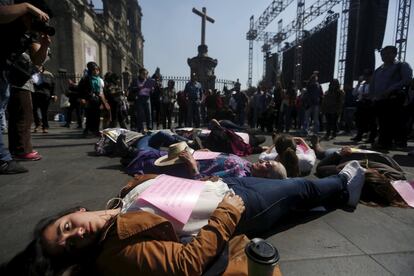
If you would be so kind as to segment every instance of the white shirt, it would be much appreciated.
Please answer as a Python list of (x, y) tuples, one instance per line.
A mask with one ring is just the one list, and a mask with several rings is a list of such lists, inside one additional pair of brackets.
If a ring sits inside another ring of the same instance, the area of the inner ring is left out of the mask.
[[(316, 160), (316, 156), (314, 151), (312, 149), (308, 149), (306, 152), (299, 144), (296, 148), (296, 154), (299, 160), (299, 171), (304, 174), (309, 173), (312, 169), (315, 164)], [(271, 152), (270, 153), (264, 152), (260, 153), (259, 160), (275, 160), (278, 155), (275, 148), (273, 147)]]

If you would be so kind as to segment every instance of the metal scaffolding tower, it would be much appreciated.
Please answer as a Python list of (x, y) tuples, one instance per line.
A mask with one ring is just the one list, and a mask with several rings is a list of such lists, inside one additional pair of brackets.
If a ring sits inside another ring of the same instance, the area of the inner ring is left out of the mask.
[(250, 87), (252, 86), (252, 81), (253, 61), (253, 43), (257, 36), (257, 31), (256, 31), (253, 29), (254, 25), (254, 18), (253, 14), (250, 18), (250, 27), (249, 31), (246, 36), (247, 40), (249, 40), (249, 51), (248, 70), (248, 79), (247, 86)]
[(302, 84), (302, 54), (303, 50), (302, 46), (303, 32), (304, 25), (303, 24), (305, 12), (305, 0), (298, 0), (297, 7), (296, 31), (296, 39), (295, 44), (296, 44), (294, 56), (294, 77), (297, 87), (301, 88), (302, 87), (301, 82)]
[(346, 65), (347, 49), (348, 32), (349, 20), (349, 10), (350, 0), (343, 0), (342, 5), (341, 27), (340, 32), (339, 52), (338, 69), (338, 79), (341, 84), (344, 84), (345, 70)]
[(396, 32), (396, 37), (395, 46), (397, 47), (398, 51), (398, 60), (403, 61), (405, 61), (406, 55), (406, 51), (408, 34), (409, 24), (411, 5), (411, 0), (399, 0), (398, 17)]
[(290, 5), (294, 0), (273, 0), (272, 2), (265, 10), (254, 24), (253, 15), (250, 19), (250, 26), (249, 30), (246, 35), (246, 39), (249, 40), (249, 59), (248, 82), (248, 87), (252, 87), (253, 50), (253, 41), (255, 40), (259, 41), (269, 39), (269, 37), (273, 37), (274, 34), (270, 33), (263, 36), (264, 32), (263, 31), (286, 7)]
[(263, 57), (263, 70), (262, 79), (264, 79), (266, 75), (266, 62), (268, 57), (270, 53), (270, 44), (268, 43), (269, 39), (269, 38), (266, 34), (264, 42), (265, 41), (262, 47)]
[[(268, 32), (264, 32), (264, 30), (286, 7), (294, 1), (292, 0), (280, 0), (278, 1), (273, 1), (254, 24), (252, 22), (253, 20), (251, 16), (250, 21), (250, 28), (246, 36), (247, 40), (249, 40), (249, 67), (248, 85), (251, 86), (253, 62), (251, 58), (253, 55), (253, 44), (252, 40), (260, 41), (264, 41), (262, 49), (265, 57), (267, 53), (263, 50), (269, 51), (276, 45), (278, 49), (279, 59), (279, 64), (281, 64), (280, 46), (282, 42), (294, 34), (296, 34), (296, 38), (295, 45), (298, 41), (300, 42), (303, 37), (303, 28), (309, 23), (323, 14), (331, 10), (335, 5), (339, 4), (342, 0), (317, 0), (312, 5), (305, 9), (304, 0), (298, 0), (297, 13), (297, 18), (283, 28), (280, 20), (278, 23), (278, 33)], [(295, 79), (300, 80), (298, 84), (300, 86), (301, 78), (300, 73), (302, 49), (299, 46), (295, 52), (295, 59), (296, 65), (299, 64), (297, 69), (295, 65)], [(262, 75), (265, 76), (265, 68)]]

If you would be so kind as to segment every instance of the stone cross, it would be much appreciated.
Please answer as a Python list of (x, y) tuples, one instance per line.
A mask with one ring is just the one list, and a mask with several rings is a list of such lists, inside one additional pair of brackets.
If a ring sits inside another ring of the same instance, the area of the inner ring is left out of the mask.
[(192, 12), (198, 15), (202, 18), (202, 22), (201, 37), (201, 45), (205, 45), (205, 34), (206, 24), (206, 20), (212, 23), (216, 22), (211, 17), (207, 16), (207, 12), (205, 7), (203, 7), (201, 12), (193, 7)]

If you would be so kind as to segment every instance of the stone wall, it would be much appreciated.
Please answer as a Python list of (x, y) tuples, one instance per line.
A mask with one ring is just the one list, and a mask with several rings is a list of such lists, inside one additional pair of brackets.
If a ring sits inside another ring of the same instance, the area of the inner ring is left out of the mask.
[[(60, 68), (66, 70), (68, 76), (82, 76), (86, 63), (93, 60), (101, 66), (102, 75), (109, 71), (121, 74), (126, 66), (133, 75), (143, 66), (143, 45), (144, 39), (141, 30), (141, 24), (142, 12), (137, 0), (103, 0), (103, 10), (96, 10), (88, 5), (89, 1), (83, 0), (46, 0), (55, 15), (50, 22), (56, 29), (56, 34), (52, 39), (51, 49), (52, 55), (50, 61), (45, 64), (49, 71), (57, 76)], [(57, 87), (57, 95), (63, 92)]]

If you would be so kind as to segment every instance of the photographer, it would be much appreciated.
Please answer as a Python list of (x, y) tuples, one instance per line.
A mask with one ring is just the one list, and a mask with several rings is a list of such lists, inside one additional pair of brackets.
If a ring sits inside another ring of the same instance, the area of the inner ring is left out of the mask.
[[(1, 37), (6, 38), (2, 44), (2, 51), (0, 51), (0, 108), (5, 108), (10, 94), (9, 113), (9, 148), (18, 158), (26, 160), (40, 160), (38, 153), (33, 151), (31, 144), (30, 128), (33, 118), (32, 112), (31, 93), (33, 86), (32, 82), (30, 78), (32, 74), (31, 67), (42, 64), (46, 58), (50, 41), (49, 35), (53, 35), (54, 29), (46, 25), (51, 13), (47, 6), (42, 0), (22, 1), (6, 1), (2, 0), (0, 3), (0, 33)], [(2, 137), (0, 134), (0, 174), (9, 174), (26, 172), (28, 171), (12, 159), (10, 153), (4, 146)]]

